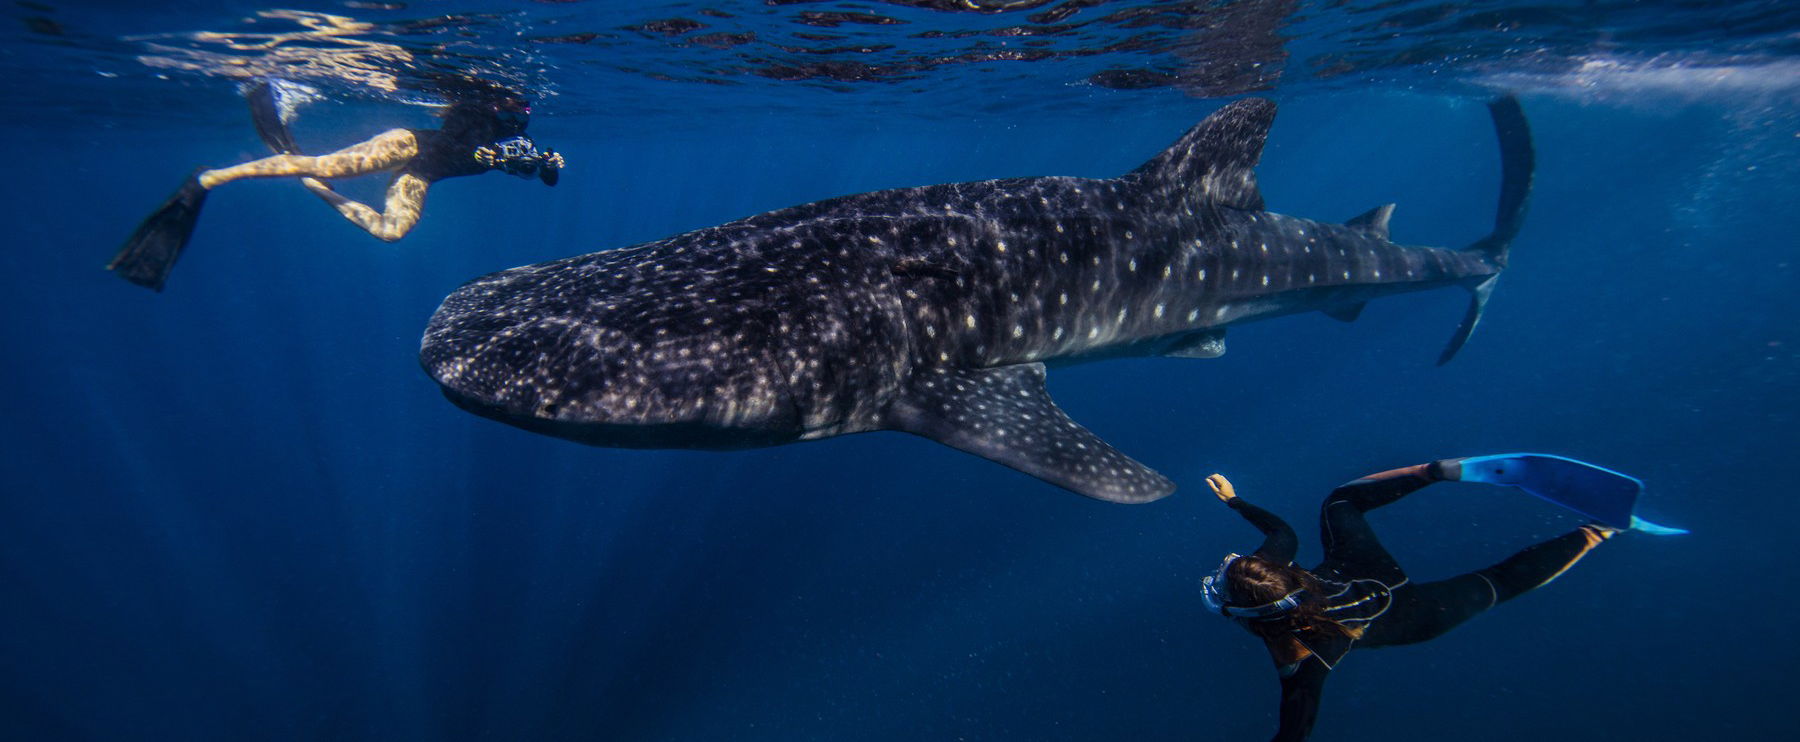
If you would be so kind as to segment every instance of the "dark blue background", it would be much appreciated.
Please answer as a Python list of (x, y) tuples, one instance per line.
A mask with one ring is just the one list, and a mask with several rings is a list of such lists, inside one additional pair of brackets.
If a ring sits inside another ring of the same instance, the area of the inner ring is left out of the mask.
[[(1591, 459), (1647, 480), (1643, 514), (1696, 532), (1680, 539), (1623, 535), (1552, 584), (1427, 645), (1353, 654), (1328, 683), (1318, 739), (1768, 738), (1788, 729), (1785, 686), (1798, 661), (1790, 569), (1800, 338), (1794, 239), (1800, 183), (1796, 109), (1747, 100), (1584, 103), (1527, 94), (1541, 165), (1529, 219), (1479, 333), (1451, 366), (1432, 366), (1466, 299), (1450, 290), (1377, 302), (1352, 326), (1309, 315), (1234, 328), (1223, 360), (1124, 360), (1053, 370), (1051, 391), (1071, 415), (1183, 486), (1168, 500), (1135, 508), (1094, 502), (921, 439), (888, 432), (737, 454), (601, 450), (528, 434), (457, 411), (415, 365), (418, 333), (444, 293), (481, 272), (656, 238), (799, 202), (877, 188), (1018, 175), (1115, 175), (1138, 165), (1215, 105), (1167, 99), (1132, 116), (890, 120), (882, 124), (750, 115), (640, 128), (629, 117), (537, 119), (532, 133), (567, 154), (572, 166), (557, 190), (496, 175), (439, 184), (419, 228), (395, 246), (372, 241), (290, 182), (237, 183), (214, 193), (193, 243), (164, 295), (132, 287), (99, 269), (127, 232), (190, 168), (262, 155), (228, 89), (180, 89), (171, 103), (217, 114), (202, 128), (77, 123), (54, 129), (14, 127), (10, 152), (9, 249), (0, 252), (0, 387), (9, 391), (0, 436), (0, 715), (10, 739), (1261, 739), (1273, 730), (1277, 683), (1259, 644), (1201, 608), (1195, 584), (1224, 551), (1253, 548), (1256, 534), (1213, 500), (1200, 480), (1215, 470), (1296, 523), (1315, 559), (1314, 508), (1331, 486), (1365, 472), (1455, 455), (1535, 449)], [(1271, 210), (1337, 220), (1393, 200), (1400, 242), (1463, 245), (1489, 228), (1498, 176), (1491, 130), (1479, 100), (1317, 93), (1284, 101), (1260, 173)], [(1416, 578), (1433, 579), (1482, 566), (1580, 522), (1520, 493), (1442, 485), (1379, 514), (1374, 522)], [(314, 152), (419, 118), (395, 109), (325, 106), (300, 122)]]

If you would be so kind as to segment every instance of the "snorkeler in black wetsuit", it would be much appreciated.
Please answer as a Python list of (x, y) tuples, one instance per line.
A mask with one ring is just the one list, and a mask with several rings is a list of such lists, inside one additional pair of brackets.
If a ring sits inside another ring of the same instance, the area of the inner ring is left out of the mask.
[(1229, 481), (1216, 473), (1207, 479), (1218, 497), (1266, 535), (1263, 544), (1250, 556), (1229, 555), (1214, 574), (1203, 580), (1203, 597), (1209, 606), (1263, 639), (1278, 669), (1282, 691), (1277, 741), (1305, 739), (1313, 725), (1326, 675), (1354, 647), (1383, 647), (1416, 643), (1435, 638), (1487, 609), (1552, 581), (1617, 530), (1593, 523), (1524, 550), (1492, 566), (1442, 581), (1414, 584), (1378, 540), (1363, 514), (1435, 482), (1462, 480), (1462, 459), (1451, 459), (1374, 474), (1337, 487), (1323, 503), (1320, 518), (1325, 560), (1310, 571), (1292, 565), (1299, 542), (1292, 528), (1275, 515), (1238, 497)]
[[(490, 95), (455, 101), (442, 112), (443, 124), (439, 129), (394, 129), (327, 155), (307, 156), (299, 153), (275, 110), (273, 94), (268, 84), (257, 84), (247, 91), (258, 133), (278, 154), (227, 168), (196, 171), (166, 203), (142, 223), (107, 267), (131, 282), (159, 291), (191, 234), (208, 190), (238, 179), (300, 176), (302, 184), (355, 224), (385, 242), (399, 240), (418, 222), (429, 185), (447, 178), (476, 175), (495, 170), (555, 186), (566, 161), (551, 149), (539, 149), (525, 134), (530, 108), (522, 98), (512, 95)], [(384, 171), (395, 171), (381, 211), (336, 193), (323, 179), (349, 178)]]

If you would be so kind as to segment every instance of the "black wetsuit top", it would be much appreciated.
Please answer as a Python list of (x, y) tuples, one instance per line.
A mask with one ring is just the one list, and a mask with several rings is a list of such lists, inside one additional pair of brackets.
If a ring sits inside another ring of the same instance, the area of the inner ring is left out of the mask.
[(440, 129), (412, 129), (420, 152), (400, 170), (431, 182), (448, 178), (483, 174), (493, 169), (475, 159), (474, 150), (510, 137), (524, 136), (525, 124), (508, 122), (493, 113), (452, 111)]
[[(1414, 585), (1378, 540), (1363, 514), (1441, 479), (1434, 465), (1422, 465), (1375, 474), (1338, 487), (1322, 504), (1320, 519), (1325, 559), (1310, 571), (1324, 583), (1325, 615), (1350, 629), (1349, 635), (1328, 631), (1297, 631), (1264, 641), (1280, 673), (1282, 692), (1277, 742), (1305, 739), (1313, 726), (1325, 677), (1353, 647), (1378, 647), (1417, 643), (1439, 636), (1475, 615), (1554, 579), (1606, 536), (1589, 526), (1528, 548), (1491, 567), (1441, 581)], [(1272, 513), (1236, 497), (1228, 505), (1266, 535), (1255, 556), (1279, 564), (1292, 564), (1299, 542), (1292, 528)]]

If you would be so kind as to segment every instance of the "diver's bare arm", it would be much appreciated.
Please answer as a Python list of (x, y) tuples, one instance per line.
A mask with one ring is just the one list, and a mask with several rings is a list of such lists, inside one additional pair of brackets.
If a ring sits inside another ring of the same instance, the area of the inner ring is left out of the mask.
[(302, 179), (302, 183), (311, 191), (327, 202), (350, 221), (379, 239), (390, 242), (400, 239), (415, 226), (419, 220), (429, 183), (411, 172), (398, 175), (388, 189), (384, 211), (378, 212), (368, 206), (337, 193), (323, 182), (310, 178)]
[(209, 189), (237, 179), (297, 176), (312, 176), (320, 178), (338, 178), (351, 177), (389, 170), (401, 166), (418, 154), (418, 141), (409, 129), (392, 129), (365, 141), (326, 155), (314, 156), (280, 154), (226, 168), (205, 171), (198, 176), (202, 186)]

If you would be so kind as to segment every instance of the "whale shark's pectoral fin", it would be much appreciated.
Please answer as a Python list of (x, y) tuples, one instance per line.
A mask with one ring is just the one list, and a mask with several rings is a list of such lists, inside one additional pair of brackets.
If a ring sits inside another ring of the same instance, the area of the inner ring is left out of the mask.
[(1450, 341), (1441, 354), (1437, 364), (1441, 366), (1451, 360), (1470, 337), (1479, 321), (1499, 274), (1495, 274), (1485, 278), (1471, 288), (1472, 297), (1464, 318)]
[(1091, 498), (1120, 503), (1141, 503), (1156, 500), (1175, 491), (1173, 482), (1121, 453), (1072, 420), (1052, 402), (1046, 390), (1044, 365), (1034, 363), (986, 369), (935, 369), (916, 372), (906, 390), (886, 411), (885, 427), (918, 435), (1002, 464)]
[(1192, 333), (1180, 338), (1161, 353), (1163, 357), (1206, 359), (1222, 357), (1226, 353), (1225, 333), (1223, 329)]
[(1368, 235), (1384, 240), (1390, 239), (1389, 223), (1396, 204), (1389, 203), (1370, 210), (1346, 222), (1346, 226), (1363, 232)]

